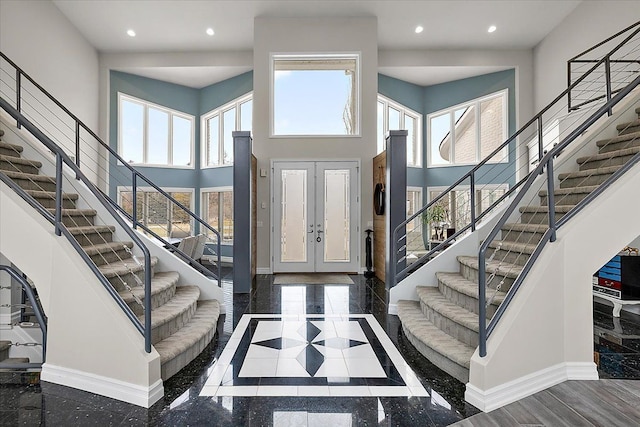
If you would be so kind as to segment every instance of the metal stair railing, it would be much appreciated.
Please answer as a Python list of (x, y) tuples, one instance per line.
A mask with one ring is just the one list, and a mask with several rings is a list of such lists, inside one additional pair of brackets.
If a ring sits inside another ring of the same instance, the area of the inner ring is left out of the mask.
[[(626, 39), (592, 65), (564, 91), (479, 163), (446, 189), (432, 199), (397, 227), (392, 234), (391, 268), (395, 270), (393, 286), (415, 271), (466, 233), (475, 231), (478, 224), (525, 183), (529, 176), (529, 170), (521, 171), (522, 178), (495, 200), (490, 200), (489, 206), (484, 209), (478, 196), (484, 188), (495, 186), (495, 177), (492, 182), (492, 174), (503, 182), (513, 179), (519, 172), (516, 165), (514, 172), (505, 178), (504, 163), (494, 164), (497, 157), (516, 141), (533, 141), (537, 147), (537, 160), (531, 164), (537, 164), (552, 146), (555, 146), (591, 114), (592, 110), (611, 98), (601, 97), (591, 102), (590, 108), (572, 109), (568, 116), (566, 110), (569, 96), (577, 97), (578, 94), (590, 94), (597, 91), (606, 92), (607, 81), (588, 78), (598, 73), (611, 59), (614, 52), (621, 56), (616, 59), (625, 67), (601, 73), (608, 79), (615, 81), (617, 86), (612, 89), (619, 93), (619, 86), (627, 86), (635, 75), (633, 66), (638, 62), (637, 47), (640, 43), (640, 21), (604, 42), (609, 42), (634, 29)], [(453, 208), (466, 208), (466, 223), (461, 227), (456, 227), (456, 232), (430, 248), (412, 264), (406, 266), (407, 254), (411, 247), (410, 235), (404, 231), (414, 227), (413, 235), (420, 234), (415, 232), (416, 223), (428, 216), (431, 209), (438, 204), (449, 203), (456, 198), (456, 194), (464, 184), (470, 190), (463, 204)], [(566, 121), (566, 130), (559, 130), (554, 135), (555, 123), (560, 120)], [(512, 163), (517, 165), (520, 159), (514, 159)]]
[[(54, 225), (56, 236), (64, 235), (126, 315), (140, 333), (144, 336), (146, 353), (151, 353), (151, 257), (149, 251), (140, 238), (117, 213), (112, 204), (103, 194), (84, 174), (65, 152), (37, 127), (7, 102), (4, 98), (0, 96), (0, 108), (2, 108), (49, 150), (55, 154), (55, 168), (56, 172), (55, 181), (55, 204), (54, 215), (39, 203), (5, 174), (0, 171), (0, 179), (11, 188), (22, 198)], [(144, 262), (144, 326), (140, 321), (129, 306), (123, 300), (75, 238), (69, 231), (62, 221), (63, 197), (62, 188), (64, 179), (63, 168), (65, 164), (104, 207), (110, 215), (123, 229), (143, 254)]]
[[(137, 200), (136, 194), (142, 185), (150, 188), (169, 203), (167, 211), (179, 210), (183, 216), (190, 218), (188, 230), (180, 230), (184, 234), (192, 234), (192, 223), (196, 224), (200, 231), (207, 235), (207, 241), (215, 246), (217, 274), (215, 274), (219, 287), (221, 287), (222, 274), (221, 255), (221, 237), (219, 232), (194, 212), (157, 185), (151, 180), (124, 160), (116, 151), (103, 141), (83, 122), (4, 54), (0, 51), (0, 59), (4, 60), (15, 72), (15, 78), (11, 81), (6, 77), (7, 88), (14, 91), (16, 109), (20, 112), (26, 114), (25, 107), (31, 107), (32, 115), (39, 114), (41, 118), (39, 124), (41, 129), (44, 127), (51, 128), (51, 133), (55, 133), (57, 137), (49, 137), (59, 141), (66, 139), (73, 144), (73, 153), (68, 153), (78, 167), (82, 168), (82, 159), (97, 159), (95, 166), (84, 163), (87, 167), (98, 167), (114, 183), (131, 188), (133, 195), (132, 201), (134, 205), (132, 211), (128, 212), (106, 193), (102, 193), (113, 207), (130, 221), (133, 228), (140, 228), (157, 240), (170, 251), (179, 254), (181, 259), (205, 276), (211, 276), (211, 271), (200, 263), (178, 249), (160, 234), (152, 229), (138, 217)], [(70, 122), (66, 123), (51, 110), (58, 107)], [(51, 109), (33, 93), (34, 90), (52, 103)], [(124, 166), (129, 174), (128, 178), (120, 168), (110, 168), (109, 165)], [(90, 141), (96, 142), (99, 148), (90, 153), (86, 151), (92, 149)], [(29, 92), (24, 83), (25, 79), (36, 89)], [(2, 95), (11, 98), (6, 88)], [(85, 140), (82, 132), (86, 133), (91, 141)], [(52, 115), (58, 120), (58, 124), (53, 123)], [(104, 185), (108, 187), (107, 178), (103, 178)], [(176, 224), (169, 224), (174, 228), (180, 229)], [(2, 70), (6, 76), (10, 75), (6, 70)], [(107, 162), (107, 168), (101, 165)], [(38, 107), (43, 111), (37, 112)], [(117, 172), (121, 177), (115, 175)]]
[[(570, 135), (548, 152), (541, 160), (488, 235), (481, 245), (478, 253), (479, 273), (479, 355), (484, 358), (487, 353), (486, 346), (487, 340), (498, 323), (540, 254), (548, 242), (554, 242), (556, 238), (556, 231), (567, 222), (626, 172), (640, 161), (640, 153), (636, 154), (586, 197), (579, 202), (560, 219), (555, 218), (556, 207), (554, 191), (554, 162), (558, 155), (587, 130), (599, 119), (605, 115), (611, 114), (612, 108), (628, 95), (633, 90), (640, 85), (640, 75), (595, 112), (582, 124), (572, 131)], [(486, 306), (487, 279), (486, 263), (487, 257), (486, 252), (510, 217), (539, 176), (546, 173), (548, 221), (544, 235), (523, 267), (521, 272), (515, 280), (487, 327)]]
[(41, 368), (46, 359), (47, 331), (47, 318), (40, 304), (27, 280), (13, 268), (7, 265), (0, 265), (0, 271), (4, 271), (8, 274), (21, 285), (22, 289), (30, 302), (42, 333), (42, 363), (6, 363), (2, 365), (2, 369), (26, 369)]

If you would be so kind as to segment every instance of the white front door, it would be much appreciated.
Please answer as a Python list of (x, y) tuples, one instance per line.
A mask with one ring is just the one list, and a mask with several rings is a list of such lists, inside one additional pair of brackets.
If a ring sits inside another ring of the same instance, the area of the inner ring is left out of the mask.
[(359, 210), (357, 191), (359, 183), (357, 162), (340, 161), (330, 162), (274, 162), (273, 178), (274, 202), (273, 214), (274, 272), (359, 272), (358, 244)]

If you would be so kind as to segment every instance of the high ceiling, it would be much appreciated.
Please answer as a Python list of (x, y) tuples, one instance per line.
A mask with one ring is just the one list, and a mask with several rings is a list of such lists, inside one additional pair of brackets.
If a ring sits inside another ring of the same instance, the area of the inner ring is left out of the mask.
[[(402, 49), (525, 49), (534, 47), (581, 2), (573, 0), (550, 1), (546, 0), (528, 1), (515, 0), (483, 1), (479, 0), (417, 1), (392, 0), (388, 1), (314, 0), (210, 1), (122, 0), (53, 0), (53, 2), (94, 47), (101, 52), (188, 52), (211, 51), (251, 51), (253, 44), (254, 17), (321, 17), (376, 16), (378, 21), (378, 45), (381, 50)], [(154, 71), (165, 79), (172, 78), (174, 82), (188, 82), (190, 86), (196, 86), (190, 73), (200, 76), (197, 84), (208, 83), (203, 70), (181, 69)], [(445, 70), (439, 79), (430, 78), (430, 83), (452, 75)], [(466, 76), (481, 70), (457, 70)], [(489, 35), (486, 28), (494, 24), (498, 30)], [(417, 35), (414, 30), (417, 25), (424, 26), (424, 31)], [(126, 36), (127, 29), (135, 29), (136, 37)], [(204, 32), (211, 27), (216, 34), (210, 37)], [(221, 73), (228, 76), (228, 68)]]

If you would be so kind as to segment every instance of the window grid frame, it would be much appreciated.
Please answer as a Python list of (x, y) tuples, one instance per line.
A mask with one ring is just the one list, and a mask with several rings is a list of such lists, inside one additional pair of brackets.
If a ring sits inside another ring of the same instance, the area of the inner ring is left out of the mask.
[[(182, 169), (195, 169), (195, 116), (157, 104), (120, 92), (118, 92), (118, 129), (117, 152), (122, 157), (123, 150), (122, 107), (123, 100), (125, 101), (139, 105), (143, 108), (142, 135), (142, 150), (143, 162), (127, 162), (130, 166), (152, 167)], [(149, 118), (149, 107), (168, 114), (167, 132), (168, 136), (167, 147), (168, 164), (147, 163), (149, 147), (149, 134), (148, 130)], [(173, 165), (173, 116), (187, 120), (190, 124), (190, 150), (189, 165)]]
[[(208, 204), (204, 201), (205, 194), (218, 193), (218, 222), (219, 222), (217, 230), (220, 235), (220, 243), (223, 245), (233, 245), (234, 239), (225, 240), (224, 225), (224, 193), (230, 193), (233, 195), (233, 186), (221, 186), (219, 187), (212, 187), (202, 188), (200, 191), (200, 209), (201, 217), (205, 219), (209, 225), (213, 227), (208, 221), (209, 214), (208, 209)], [(235, 224), (235, 215), (233, 211), (233, 197), (232, 198), (232, 223)], [(203, 231), (208, 235), (208, 229)], [(220, 227), (220, 222), (222, 219), (222, 227)]]
[[(411, 164), (407, 160), (407, 167), (422, 168), (423, 161), (422, 148), (423, 115), (385, 96), (378, 93), (377, 97), (376, 112), (378, 103), (383, 104), (383, 128), (382, 133), (383, 137), (382, 142), (382, 147), (375, 146), (378, 154), (386, 149), (386, 140), (384, 136), (389, 132), (389, 109), (392, 108), (400, 112), (400, 128), (405, 129), (405, 115), (413, 118), (416, 122), (416, 126), (414, 129), (414, 147), (415, 157), (417, 161), (415, 164)], [(376, 134), (376, 144), (377, 146), (377, 138), (380, 134)], [(383, 150), (379, 151), (380, 147)]]

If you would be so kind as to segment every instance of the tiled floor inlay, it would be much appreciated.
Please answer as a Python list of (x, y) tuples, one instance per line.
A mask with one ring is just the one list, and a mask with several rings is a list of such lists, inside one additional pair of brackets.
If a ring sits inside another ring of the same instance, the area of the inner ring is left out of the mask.
[(298, 315), (244, 314), (219, 359), (212, 369), (211, 374), (201, 392), (200, 396), (429, 396), (373, 315), (365, 314), (335, 315)]

